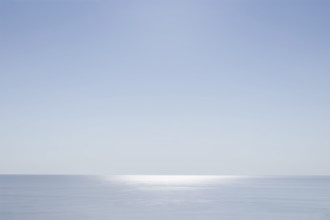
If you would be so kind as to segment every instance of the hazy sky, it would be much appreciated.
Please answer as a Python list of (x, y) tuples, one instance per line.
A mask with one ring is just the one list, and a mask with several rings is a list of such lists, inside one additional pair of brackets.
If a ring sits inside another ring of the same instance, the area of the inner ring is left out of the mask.
[(330, 174), (330, 1), (324, 0), (124, 0), (0, 0), (0, 47), (1, 51), (0, 106), (0, 173), (126, 174), (222, 174), (231, 175), (288, 174)]

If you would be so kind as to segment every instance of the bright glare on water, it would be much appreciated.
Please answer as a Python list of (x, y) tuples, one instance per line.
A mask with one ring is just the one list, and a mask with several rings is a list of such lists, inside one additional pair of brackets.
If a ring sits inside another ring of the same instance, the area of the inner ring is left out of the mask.
[(120, 176), (107, 177), (107, 179), (112, 182), (117, 182), (121, 184), (126, 185), (133, 187), (138, 190), (146, 190), (161, 191), (165, 190), (170, 191), (174, 191), (181, 190), (179, 191), (188, 190), (197, 190), (204, 189), (209, 186), (216, 184), (218, 185), (225, 184), (229, 184), (234, 180), (243, 177), (227, 176), (213, 176), (183, 175), (124, 175)]
[(322, 177), (250, 177), (228, 176), (187, 176), (183, 175), (171, 176), (143, 175), (137, 176), (40, 176), (0, 175), (0, 219), (7, 220), (122, 220), (240, 220), (330, 220), (330, 178), (326, 176)]
[(232, 180), (239, 178), (240, 177), (228, 176), (200, 176), (194, 175), (196, 176), (190, 175), (129, 175), (125, 176), (118, 176), (110, 178), (111, 181), (120, 181), (124, 183), (136, 185), (165, 185), (169, 186), (186, 185), (203, 185), (221, 183), (227, 183), (231, 181)]

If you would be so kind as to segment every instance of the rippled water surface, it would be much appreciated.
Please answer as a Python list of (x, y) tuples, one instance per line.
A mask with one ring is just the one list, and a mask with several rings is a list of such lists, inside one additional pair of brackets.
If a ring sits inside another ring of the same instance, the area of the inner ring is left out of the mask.
[(306, 177), (250, 177), (228, 176), (58, 176), (0, 175), (0, 220), (7, 220), (141, 220), (255, 220), (330, 220), (330, 177), (324, 176)]

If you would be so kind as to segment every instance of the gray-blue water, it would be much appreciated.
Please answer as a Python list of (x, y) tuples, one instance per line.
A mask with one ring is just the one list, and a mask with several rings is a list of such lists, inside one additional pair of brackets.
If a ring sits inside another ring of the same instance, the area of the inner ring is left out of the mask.
[(330, 177), (234, 177), (212, 176), (76, 176), (47, 176), (13, 175), (0, 175), (0, 220), (7, 220), (143, 220), (276, 220), (330, 220)]

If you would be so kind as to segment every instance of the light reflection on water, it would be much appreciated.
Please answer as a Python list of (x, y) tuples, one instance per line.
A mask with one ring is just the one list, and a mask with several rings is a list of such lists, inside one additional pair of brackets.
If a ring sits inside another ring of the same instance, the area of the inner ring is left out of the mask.
[(132, 192), (137, 191), (141, 193), (139, 197), (144, 199), (138, 202), (147, 206), (173, 206), (182, 207), (194, 204), (204, 204), (211, 203), (214, 199), (205, 192), (212, 190), (215, 186), (219, 191), (221, 187), (229, 186), (237, 180), (243, 178), (239, 176), (211, 176), (202, 175), (204, 176), (190, 175), (122, 175), (120, 176), (114, 176), (106, 178), (106, 180), (112, 183), (117, 183), (122, 186), (130, 188)]
[(231, 176), (204, 176), (182, 175), (125, 175), (121, 176), (115, 176), (108, 179), (111, 181), (116, 181), (121, 183), (135, 186), (139, 187), (140, 186), (147, 186), (150, 188), (156, 187), (160, 187), (170, 189), (180, 189), (180, 188), (184, 189), (193, 187), (198, 189), (198, 186), (206, 186), (214, 184), (229, 184), (234, 180), (243, 177)]

